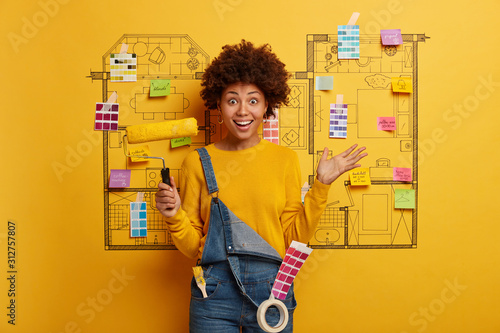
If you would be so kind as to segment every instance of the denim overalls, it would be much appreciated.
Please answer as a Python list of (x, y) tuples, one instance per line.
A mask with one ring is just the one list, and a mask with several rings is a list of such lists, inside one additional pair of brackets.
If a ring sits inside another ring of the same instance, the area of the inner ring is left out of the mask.
[[(270, 296), (272, 286), (282, 260), (278, 252), (251, 228), (232, 213), (217, 196), (218, 188), (209, 154), (205, 148), (199, 148), (198, 152), (202, 163), (209, 194), (212, 195), (209, 226), (200, 264), (203, 268), (206, 287), (208, 297), (204, 298), (193, 277), (191, 284), (190, 325), (190, 332), (195, 333), (206, 332), (229, 333), (239, 333), (242, 326), (242, 332), (264, 332), (257, 323), (256, 314), (258, 306)], [(282, 332), (293, 332), (293, 311), (296, 305), (293, 288), (291, 288), (284, 302), (289, 310), (289, 323)], [(266, 313), (266, 320), (271, 325), (278, 322), (280, 317), (278, 310), (271, 307)]]

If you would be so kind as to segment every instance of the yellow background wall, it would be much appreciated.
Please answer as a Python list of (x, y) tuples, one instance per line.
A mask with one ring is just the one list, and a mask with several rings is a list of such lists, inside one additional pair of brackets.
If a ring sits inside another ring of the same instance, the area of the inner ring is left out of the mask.
[[(409, 332), (499, 332), (500, 267), (498, 238), (500, 234), (497, 173), (499, 169), (500, 69), (498, 62), (500, 21), (496, 18), (500, 5), (497, 0), (440, 2), (427, 0), (339, 1), (267, 1), (259, 0), (159, 1), (29, 0), (20, 2), (10, 1), (2, 5), (0, 40), (1, 161), (0, 170), (0, 332), (186, 332), (192, 262), (176, 251), (105, 251), (103, 231), (102, 146), (92, 130), (94, 104), (102, 97), (101, 84), (86, 78), (91, 69), (101, 71), (101, 56), (122, 34), (189, 34), (213, 57), (218, 54), (221, 46), (244, 38), (259, 44), (268, 42), (290, 69), (305, 69), (305, 35), (315, 33), (336, 33), (336, 25), (345, 24), (354, 10), (362, 13), (357, 23), (364, 29), (402, 28), (403, 33), (424, 33), (432, 38), (419, 45), (419, 136), (420, 142), (418, 248), (398, 250), (320, 250), (314, 252), (297, 279), (298, 308), (295, 318), (295, 332)], [(7, 260), (8, 220), (16, 221), (16, 326), (8, 324), (9, 286)], [(59, 181), (52, 167), (54, 162), (64, 163), (69, 149), (73, 149), (86, 140), (92, 148)], [(35, 21), (39, 26), (27, 27)]]

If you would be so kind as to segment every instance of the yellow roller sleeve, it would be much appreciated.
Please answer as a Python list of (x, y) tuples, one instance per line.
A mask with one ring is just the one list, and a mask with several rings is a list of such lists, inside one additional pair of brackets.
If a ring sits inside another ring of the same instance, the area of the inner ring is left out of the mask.
[(198, 135), (198, 126), (195, 118), (185, 118), (185, 119), (165, 121), (163, 122), (137, 125), (133, 125), (126, 128), (126, 133), (128, 142), (133, 144), (177, 138), (183, 137), (194, 136)]

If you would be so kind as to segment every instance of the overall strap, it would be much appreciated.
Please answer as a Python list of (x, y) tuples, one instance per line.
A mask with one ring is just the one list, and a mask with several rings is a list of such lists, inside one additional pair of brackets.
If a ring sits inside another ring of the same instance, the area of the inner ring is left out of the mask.
[(218, 192), (218, 188), (213, 168), (211, 161), (211, 158), (207, 151), (205, 147), (200, 148), (196, 149), (198, 151), (204, 172), (205, 177), (208, 188), (208, 193), (211, 194), (217, 192)]

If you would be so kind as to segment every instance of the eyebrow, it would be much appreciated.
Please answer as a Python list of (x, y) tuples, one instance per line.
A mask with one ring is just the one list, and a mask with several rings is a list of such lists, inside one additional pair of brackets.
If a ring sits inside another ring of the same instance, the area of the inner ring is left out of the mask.
[[(260, 92), (256, 90), (257, 91), (250, 91), (247, 95), (257, 94), (261, 94)], [(230, 94), (239, 95), (236, 91), (230, 91), (226, 92), (226, 94)]]

